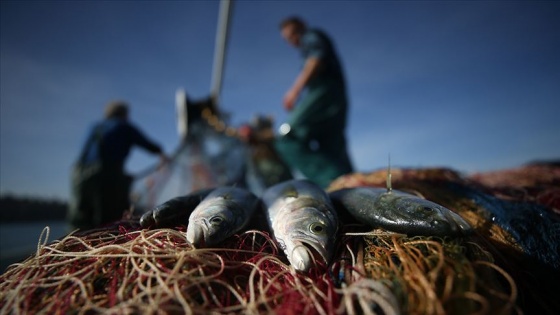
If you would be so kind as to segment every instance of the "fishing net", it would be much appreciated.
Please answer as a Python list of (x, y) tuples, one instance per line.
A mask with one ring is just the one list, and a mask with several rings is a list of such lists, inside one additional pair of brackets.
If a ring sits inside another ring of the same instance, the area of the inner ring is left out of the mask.
[(247, 154), (248, 148), (238, 139), (208, 127), (207, 125), (196, 123), (191, 127), (189, 137), (185, 138), (179, 147), (172, 155), (171, 162), (157, 169), (150, 168), (135, 177), (133, 188), (132, 199), (135, 208), (140, 211), (152, 208), (172, 198), (190, 193), (200, 189), (221, 186), (235, 185), (239, 187), (246, 187), (245, 181), (248, 158)]
[(283, 180), (291, 179), (290, 171), (277, 155), (272, 145), (273, 133), (273, 122), (271, 117), (256, 116), (247, 126), (253, 130), (253, 140), (242, 140), (235, 128), (227, 126), (227, 119), (217, 114), (213, 114), (208, 108), (200, 109), (199, 118), (191, 121), (188, 133), (172, 156), (171, 162), (160, 168), (151, 167), (135, 177), (133, 188), (133, 202), (136, 209), (141, 211), (152, 208), (172, 198), (190, 193), (201, 189), (222, 186), (234, 186), (246, 188), (259, 195), (268, 187)]
[[(502, 300), (513, 301), (514, 292), (518, 294), (516, 302), (523, 310), (544, 314), (556, 314), (560, 308), (560, 304), (554, 293), (560, 282), (560, 221), (557, 212), (560, 182), (560, 168), (557, 163), (529, 164), (515, 169), (464, 176), (452, 170), (443, 168), (423, 169), (396, 169), (392, 171), (393, 187), (402, 190), (417, 194), (442, 205), (458, 213), (471, 224), (475, 231), (466, 244), (468, 248), (479, 247), (493, 264), (491, 268), (503, 276), (502, 285), (511, 286), (513, 295), (500, 295)], [(369, 173), (353, 174), (341, 177), (331, 184), (330, 190), (358, 186), (371, 186), (382, 187), (386, 185), (387, 171), (382, 170)], [(487, 281), (488, 273), (477, 270), (478, 278)], [(476, 262), (475, 257), (466, 255), (470, 262)], [(489, 267), (488, 263), (482, 263), (483, 268)], [(498, 301), (496, 296), (487, 301)], [(486, 292), (500, 292), (493, 289)], [(487, 307), (485, 303), (479, 305)]]
[(180, 313), (297, 314), (434, 314), (453, 313), (457, 310), (487, 313), (516, 310), (516, 287), (511, 277), (492, 261), (492, 257), (479, 246), (463, 240), (412, 238), (385, 232), (355, 234), (353, 226), (346, 226), (332, 264), (328, 266), (320, 265), (304, 275), (291, 268), (267, 233), (262, 231), (247, 231), (231, 238), (219, 249), (194, 249), (185, 239), (185, 226), (169, 229), (142, 230), (135, 220), (123, 220), (117, 224), (100, 229), (71, 234), (50, 244), (44, 236), (35, 255), (20, 263), (11, 266), (0, 278), (0, 308), (3, 313), (116, 313)]

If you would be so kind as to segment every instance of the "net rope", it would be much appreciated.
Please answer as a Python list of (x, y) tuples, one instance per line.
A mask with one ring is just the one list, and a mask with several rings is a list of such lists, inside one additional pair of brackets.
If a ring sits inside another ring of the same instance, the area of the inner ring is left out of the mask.
[(185, 240), (185, 226), (169, 229), (141, 230), (134, 219), (101, 229), (73, 233), (60, 240), (48, 243), (48, 227), (39, 241), (37, 253), (23, 262), (11, 266), (0, 278), (0, 313), (26, 314), (31, 313), (170, 313), (200, 314), (210, 312), (248, 314), (278, 313), (285, 314), (442, 314), (466, 308), (473, 313), (490, 313), (497, 310), (509, 312), (516, 311), (516, 286), (510, 275), (494, 263), (490, 254), (474, 243), (456, 239), (412, 238), (385, 232), (355, 234), (344, 231), (332, 263), (328, 266), (320, 264), (305, 274), (294, 271), (267, 232), (252, 230), (236, 235), (217, 248), (196, 249)]

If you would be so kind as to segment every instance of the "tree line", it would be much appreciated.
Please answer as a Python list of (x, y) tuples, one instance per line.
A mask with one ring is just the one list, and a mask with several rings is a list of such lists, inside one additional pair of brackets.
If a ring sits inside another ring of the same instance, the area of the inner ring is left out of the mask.
[(68, 204), (66, 201), (50, 198), (31, 197), (25, 196), (8, 195), (0, 195), (0, 222), (4, 223), (18, 221), (33, 221), (56, 220), (64, 220), (66, 215)]

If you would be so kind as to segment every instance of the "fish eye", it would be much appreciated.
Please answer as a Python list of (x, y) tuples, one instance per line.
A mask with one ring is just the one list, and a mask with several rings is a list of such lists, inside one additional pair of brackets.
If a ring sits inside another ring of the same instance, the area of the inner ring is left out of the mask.
[(320, 223), (313, 223), (309, 226), (309, 230), (314, 234), (322, 234), (326, 233), (326, 227), (324, 224)]
[(420, 210), (422, 210), (426, 212), (432, 212), (434, 209), (432, 207), (426, 206), (422, 206), (421, 205)]
[(225, 219), (219, 216), (215, 216), (213, 217), (209, 220), (212, 225), (220, 225), (224, 220)]

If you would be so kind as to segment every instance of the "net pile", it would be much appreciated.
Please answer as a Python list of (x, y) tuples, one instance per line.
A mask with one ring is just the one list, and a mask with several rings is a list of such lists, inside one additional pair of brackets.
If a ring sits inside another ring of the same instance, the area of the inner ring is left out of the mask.
[[(461, 215), (474, 228), (474, 232), (467, 242), (468, 246), (479, 246), (481, 251), (495, 264), (491, 266), (507, 280), (502, 286), (510, 286), (517, 297), (515, 310), (543, 314), (557, 314), (560, 310), (560, 302), (555, 295), (560, 281), (560, 220), (558, 216), (558, 202), (560, 198), (560, 168), (558, 163), (536, 163), (513, 169), (464, 176), (455, 171), (443, 168), (421, 169), (392, 169), (393, 188), (417, 194), (446, 207)], [(381, 170), (375, 172), (353, 174), (341, 177), (331, 184), (329, 190), (358, 186), (371, 186), (382, 187), (386, 185), (387, 171)], [(477, 273), (479, 278), (485, 278), (488, 273)], [(473, 256), (464, 256), (474, 263)], [(488, 265), (476, 263), (484, 268)], [(489, 301), (496, 301), (495, 297)]]
[[(513, 314), (529, 310), (552, 314), (560, 308), (553, 295), (558, 284), (554, 275), (554, 266), (527, 251), (506, 228), (494, 223), (488, 215), (489, 203), (477, 203), (460, 189), (474, 185), (452, 171), (441, 169), (425, 170), (393, 170), (394, 188), (414, 191), (459, 213), (474, 227), (476, 233), (464, 238), (411, 237), (380, 230), (370, 230), (358, 225), (346, 225), (342, 227), (333, 258), (329, 265), (319, 265), (306, 273), (299, 273), (294, 270), (266, 231), (250, 230), (230, 238), (218, 248), (202, 249), (193, 248), (185, 239), (185, 224), (172, 229), (141, 229), (136, 218), (126, 219), (98, 229), (73, 233), (59, 240), (48, 242), (48, 228), (39, 242), (37, 252), (23, 262), (10, 266), (0, 278), (0, 313), (27, 314), (91, 314), (100, 313), (123, 314), (205, 314), (209, 313), (234, 314)], [(379, 171), (368, 174), (355, 174), (338, 179), (330, 189), (355, 185), (384, 185), (386, 172)]]
[(268, 312), (286, 303), (290, 304), (290, 309), (309, 308), (309, 303), (319, 303), (318, 290), (311, 279), (328, 282), (327, 278), (311, 274), (306, 276), (297, 274), (278, 257), (276, 247), (267, 234), (257, 231), (249, 231), (230, 240), (223, 249), (195, 249), (185, 241), (184, 226), (177, 229), (140, 230), (134, 222), (121, 222), (118, 226), (81, 235), (70, 235), (49, 245), (40, 245), (37, 254), (24, 262), (12, 266), (2, 277), (1, 312), (28, 313), (86, 313), (90, 312), (131, 313), (205, 313), (210, 311), (229, 312)]
[(526, 201), (542, 205), (553, 211), (555, 214), (560, 215), (560, 163), (533, 163), (520, 168), (500, 171), (472, 174), (469, 179), (478, 184), (485, 190), (494, 195), (506, 200)]
[(12, 266), (1, 276), (0, 293), (0, 308), (3, 313), (114, 313), (185, 313), (292, 314), (434, 314), (453, 313), (457, 310), (479, 311), (486, 313), (515, 309), (516, 288), (509, 275), (492, 263), (491, 257), (478, 246), (459, 240), (412, 238), (384, 232), (363, 235), (347, 232), (342, 238), (332, 266), (320, 266), (305, 274), (297, 273), (289, 265), (267, 233), (259, 231), (248, 231), (229, 240), (220, 249), (194, 249), (185, 241), (184, 226), (173, 229), (140, 230), (133, 220), (106, 229), (68, 236), (50, 244), (41, 244), (36, 254), (23, 262)]

